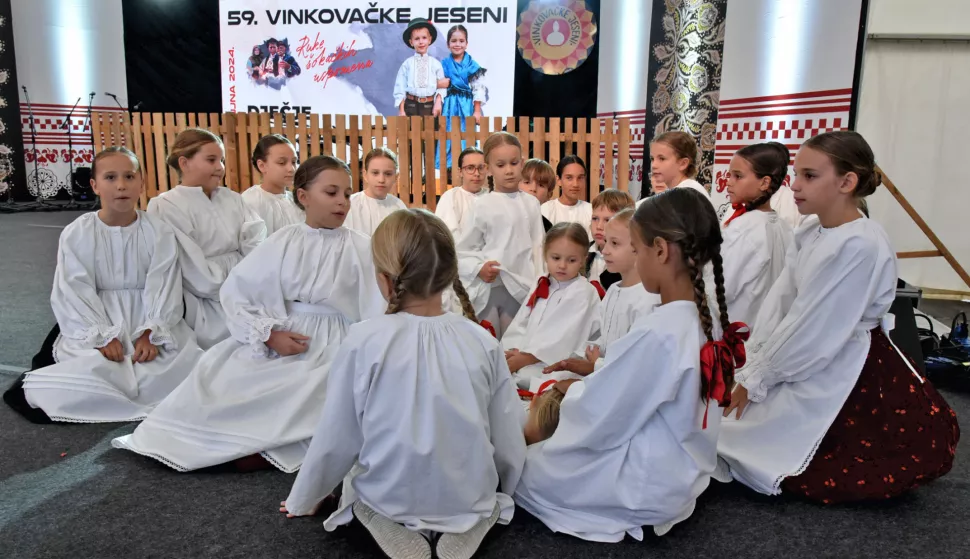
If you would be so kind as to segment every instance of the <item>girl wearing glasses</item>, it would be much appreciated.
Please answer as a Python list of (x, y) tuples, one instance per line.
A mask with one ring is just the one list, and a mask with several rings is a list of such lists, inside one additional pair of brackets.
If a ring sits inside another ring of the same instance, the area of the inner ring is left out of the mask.
[(485, 185), (486, 179), (486, 168), (484, 155), (482, 151), (475, 147), (469, 147), (462, 151), (458, 159), (460, 185), (444, 192), (438, 202), (435, 213), (446, 225), (454, 237), (458, 237), (465, 218), (469, 214), (468, 210), (473, 202), (490, 191)]

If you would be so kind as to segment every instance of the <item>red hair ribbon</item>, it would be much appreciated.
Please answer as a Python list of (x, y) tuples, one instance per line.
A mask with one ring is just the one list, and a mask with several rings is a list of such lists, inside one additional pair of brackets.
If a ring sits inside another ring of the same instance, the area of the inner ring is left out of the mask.
[(492, 336), (497, 338), (496, 331), (494, 327), (488, 320), (483, 320), (478, 323), (489, 332)]
[[(746, 354), (744, 343), (750, 336), (750, 330), (746, 324), (739, 322), (733, 322), (724, 333), (721, 340), (707, 342), (701, 349), (700, 356), (702, 379), (702, 396), (709, 407), (710, 400), (715, 400), (720, 408), (731, 404), (731, 388), (729, 384), (733, 383), (735, 369), (742, 367), (746, 361)], [(703, 428), (706, 429), (708, 410), (704, 410)]]
[(528, 390), (522, 389), (518, 389), (518, 395), (521, 397), (525, 397), (530, 398), (534, 400), (540, 396), (551, 387), (553, 387), (558, 381), (555, 379), (551, 379), (542, 383), (539, 388), (537, 392), (534, 393)]
[(548, 276), (541, 276), (538, 281), (536, 288), (528, 300), (527, 306), (533, 309), (538, 300), (548, 298), (551, 284), (550, 280)]
[(605, 297), (606, 291), (598, 280), (594, 280), (589, 283), (596, 289), (601, 300)]
[(739, 217), (747, 212), (747, 206), (744, 204), (732, 204), (732, 207), (735, 211), (724, 224), (725, 228), (735, 219)]

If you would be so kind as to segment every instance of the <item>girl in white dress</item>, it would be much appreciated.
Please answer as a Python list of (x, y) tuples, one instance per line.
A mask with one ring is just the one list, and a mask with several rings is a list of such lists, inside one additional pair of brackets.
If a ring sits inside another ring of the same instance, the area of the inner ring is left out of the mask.
[(346, 219), (345, 227), (356, 230), (368, 236), (372, 235), (380, 223), (389, 215), (395, 211), (408, 208), (405, 203), (389, 192), (396, 182), (398, 175), (398, 165), (397, 156), (391, 151), (383, 147), (373, 149), (365, 155), (363, 164), (364, 172), (363, 182), (364, 190), (351, 195), (351, 210)]
[[(662, 182), (664, 190), (680, 187), (688, 187), (700, 192), (708, 201), (712, 201), (708, 190), (696, 180), (698, 155), (696, 140), (689, 134), (682, 131), (671, 131), (660, 134), (650, 143), (650, 150), (651, 172), (658, 184)], [(638, 206), (645, 201), (641, 200)]]
[[(729, 168), (727, 191), (735, 213), (723, 225), (724, 240), (721, 249), (724, 266), (726, 301), (733, 318), (749, 325), (753, 332), (757, 332), (756, 316), (774, 281), (780, 276), (785, 264), (785, 255), (793, 240), (792, 228), (770, 208), (771, 199), (781, 186), (787, 174), (790, 152), (784, 145), (776, 142), (748, 145), (735, 153)], [(710, 298), (714, 296), (708, 284)]]
[(64, 229), (60, 238), (51, 302), (60, 330), (53, 352), (56, 364), (27, 373), (18, 386), (20, 394), (10, 393), (8, 403), (28, 404), (25, 416), (45, 422), (123, 422), (140, 420), (180, 383), (202, 355), (191, 330), (182, 319), (182, 290), (174, 232), (164, 222), (135, 209), (143, 187), (143, 176), (135, 154), (124, 148), (113, 147), (100, 152), (93, 162), (91, 186), (101, 201), (100, 211), (84, 214)]
[[(372, 249), (381, 291), (388, 302), (387, 315), (352, 326), (332, 365), (327, 398), (303, 466), (281, 510), (291, 516), (314, 515), (323, 500), (344, 480), (340, 507), (323, 523), (328, 532), (356, 518), (368, 529), (385, 553), (392, 558), (431, 558), (433, 546), (441, 559), (467, 559), (475, 552), (488, 530), (497, 522), (509, 523), (514, 507), (510, 495), (518, 483), (525, 454), (522, 425), (525, 420), (498, 342), (479, 326), (458, 276), (456, 255), (452, 239), (444, 223), (425, 210), (413, 209), (393, 213), (375, 231)], [(450, 286), (462, 300), (466, 317), (441, 311), (443, 291)]]
[(483, 152), (475, 147), (469, 147), (462, 151), (458, 159), (460, 186), (452, 188), (443, 193), (438, 202), (434, 214), (443, 220), (454, 237), (458, 239), (462, 225), (470, 214), (469, 209), (472, 203), (477, 199), (487, 194), (489, 190), (486, 186), (486, 167)]
[(262, 176), (261, 184), (253, 186), (242, 193), (242, 197), (248, 206), (265, 222), (268, 236), (285, 226), (306, 221), (304, 213), (296, 204), (292, 192), (293, 179), (297, 166), (297, 155), (292, 143), (282, 135), (272, 134), (263, 137), (258, 141), (252, 155), (252, 163)]
[(590, 203), (582, 199), (587, 193), (587, 168), (585, 163), (580, 157), (571, 154), (563, 157), (557, 165), (556, 172), (561, 193), (559, 198), (551, 200), (541, 205), (542, 215), (553, 225), (564, 222), (571, 222), (578, 223), (583, 226), (588, 235), (592, 235), (590, 228), (593, 209)]
[(521, 389), (529, 389), (533, 379), (539, 379), (545, 367), (567, 358), (575, 352), (583, 353), (587, 340), (598, 338), (600, 331), (600, 298), (598, 292), (583, 275), (590, 238), (580, 224), (567, 222), (555, 225), (545, 236), (544, 253), (548, 274), (540, 278), (527, 303), (520, 308), (502, 340), (509, 368)]
[(534, 197), (519, 190), (522, 163), (521, 144), (514, 135), (504, 132), (491, 134), (483, 146), (486, 165), (494, 190), (475, 201), (457, 242), (459, 258), (459, 274), (466, 288), (477, 315), (492, 324), (499, 340), (522, 304), (526, 301), (537, 278), (543, 274), (544, 264), (542, 252), (544, 232), (539, 204)]
[(717, 281), (721, 283), (719, 247), (722, 236), (714, 208), (693, 189), (674, 189), (648, 199), (636, 213), (631, 226), (639, 274), (646, 290), (660, 295), (662, 304), (635, 325), (628, 335), (611, 344), (603, 367), (582, 380), (560, 381), (565, 393), (559, 409), (558, 426), (550, 438), (529, 446), (521, 481), (514, 496), (517, 504), (532, 513), (551, 529), (591, 541), (620, 542), (626, 534), (642, 540), (642, 526), (652, 526), (661, 535), (692, 513), (696, 499), (707, 486), (715, 464), (720, 412), (714, 408), (727, 402), (736, 356), (743, 356), (743, 336), (737, 323), (728, 325), (727, 310), (719, 299), (721, 329), (728, 333), (719, 341), (705, 295), (702, 267), (710, 261), (715, 269)]
[(739, 371), (731, 405), (726, 409), (718, 449), (730, 471), (722, 472), (761, 493), (772, 495), (784, 492), (825, 504), (892, 498), (945, 474), (951, 468), (960, 430), (952, 410), (887, 336), (892, 324), (887, 314), (895, 298), (897, 282), (896, 255), (883, 229), (858, 211), (859, 200), (874, 193), (881, 181), (869, 144), (854, 131), (824, 133), (805, 142), (796, 156), (792, 190), (801, 212), (809, 216), (798, 230), (783, 273), (771, 289), (759, 312), (749, 363)]
[(132, 435), (115, 439), (112, 444), (156, 459), (182, 472), (246, 458), (235, 465), (242, 469), (270, 464), (287, 473), (298, 470), (323, 406), (330, 362), (352, 323), (381, 314), (386, 308), (378, 290), (367, 237), (341, 226), (349, 209), (350, 171), (344, 162), (329, 156), (316, 156), (306, 161), (295, 174), (296, 199), (306, 210), (307, 222), (284, 227), (233, 269), (219, 294), (233, 336), (209, 350), (184, 382), (150, 414)]
[(225, 314), (219, 301), (219, 290), (232, 268), (267, 236), (265, 223), (247, 206), (239, 194), (220, 185), (225, 174), (224, 149), (221, 139), (210, 132), (200, 129), (188, 129), (178, 134), (168, 156), (167, 164), (178, 171), (181, 183), (173, 189), (160, 194), (149, 202), (148, 213), (160, 218), (173, 228), (179, 245), (179, 263), (182, 275), (186, 322), (195, 331), (200, 348), (208, 349), (229, 336)]
[(612, 284), (600, 305), (602, 326), (600, 336), (586, 347), (585, 358), (573, 357), (551, 365), (543, 372), (567, 371), (584, 377), (602, 366), (609, 346), (627, 334), (637, 321), (651, 312), (661, 303), (659, 295), (647, 291), (644, 287), (637, 269), (636, 251), (633, 246), (630, 224), (635, 212), (631, 207), (618, 212), (606, 226), (603, 254), (609, 272), (618, 274), (621, 278), (620, 282)]

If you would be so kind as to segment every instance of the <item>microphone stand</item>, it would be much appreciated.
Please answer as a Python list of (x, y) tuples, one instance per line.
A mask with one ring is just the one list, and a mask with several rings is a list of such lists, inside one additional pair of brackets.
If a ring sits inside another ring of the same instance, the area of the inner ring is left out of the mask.
[(43, 196), (41, 188), (39, 170), (39, 164), (37, 155), (36, 138), (36, 128), (31, 104), (26, 86), (21, 86), (25, 96), (25, 100), (28, 108), (31, 136), (31, 140), (34, 163), (34, 175), (35, 185), (37, 190), (35, 203), (24, 208), (25, 209), (37, 209), (48, 208), (49, 206)]
[(82, 97), (79, 97), (60, 128), (67, 130), (69, 167), (68, 184), (70, 191), (70, 200), (66, 207), (72, 209), (76, 206), (76, 201), (74, 187), (75, 187), (74, 166), (73, 162), (74, 158), (72, 139), (72, 131), (73, 127), (72, 118), (73, 113), (76, 109)]
[[(91, 126), (92, 114), (92, 106), (95, 93), (93, 92), (89, 94), (89, 100), (87, 108), (87, 113), (84, 127), (81, 128), (83, 133), (85, 127), (90, 127), (90, 134), (92, 149), (92, 153), (95, 145), (95, 141), (93, 130), (93, 126)], [(100, 209), (100, 198), (95, 196), (95, 202), (92, 209), (96, 210)]]

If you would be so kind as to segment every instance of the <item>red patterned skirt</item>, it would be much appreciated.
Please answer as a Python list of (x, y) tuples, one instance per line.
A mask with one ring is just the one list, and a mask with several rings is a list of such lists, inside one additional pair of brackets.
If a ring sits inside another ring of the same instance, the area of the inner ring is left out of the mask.
[(783, 491), (826, 504), (871, 500), (889, 499), (945, 475), (951, 469), (960, 433), (956, 415), (928, 380), (920, 383), (883, 332), (879, 328), (872, 330), (870, 351), (855, 387), (822, 441), (807, 469), (800, 475), (785, 479), (782, 484)]

